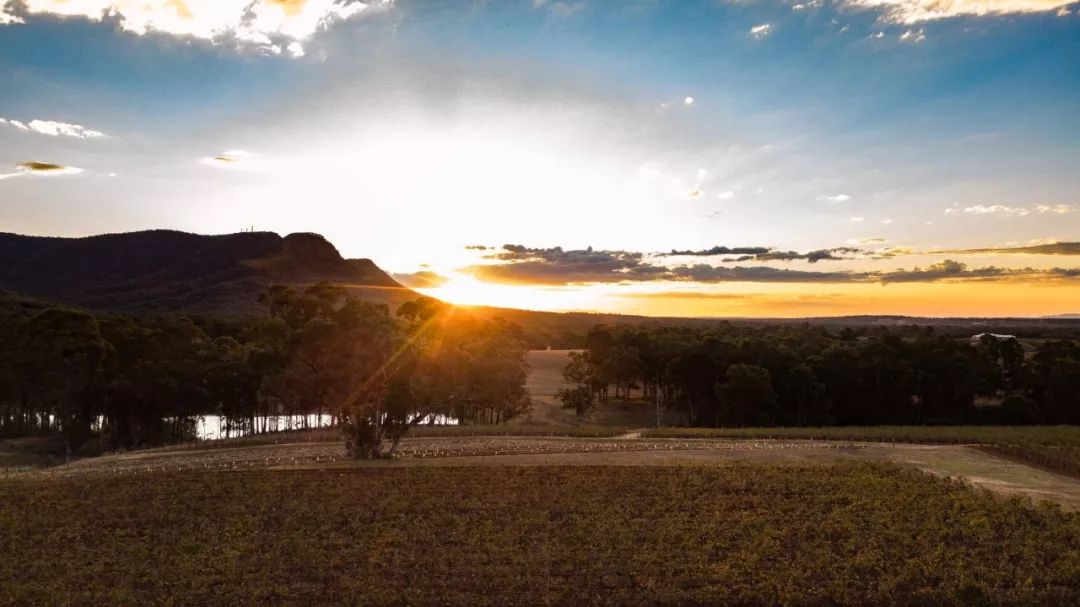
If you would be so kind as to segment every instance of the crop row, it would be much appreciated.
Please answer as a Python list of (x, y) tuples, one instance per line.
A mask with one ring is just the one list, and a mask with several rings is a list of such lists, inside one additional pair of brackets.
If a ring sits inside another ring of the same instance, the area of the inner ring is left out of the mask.
[(1080, 516), (1015, 500), (1001, 500), (956, 483), (895, 466), (844, 463), (836, 466), (425, 468), (248, 471), (234, 474), (172, 473), (139, 477), (28, 477), (4, 482), (0, 511), (0, 604), (123, 604), (224, 605), (247, 604), (483, 605), (506, 604), (827, 604), (850, 605), (1007, 604), (1080, 605)]

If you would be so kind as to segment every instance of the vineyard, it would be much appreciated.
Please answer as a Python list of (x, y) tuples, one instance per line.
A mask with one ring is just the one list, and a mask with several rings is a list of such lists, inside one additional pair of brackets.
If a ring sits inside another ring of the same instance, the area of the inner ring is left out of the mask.
[(733, 466), (729, 467), (427, 468), (169, 473), (136, 477), (31, 477), (3, 481), (0, 507), (0, 605), (152, 604), (166, 598), (174, 605), (291, 604), (544, 604), (588, 601), (605, 604), (1025, 604), (1066, 605), (1080, 602), (1080, 515), (1000, 498), (918, 472), (890, 465), (842, 464), (824, 467)]
[(759, 438), (864, 441), (878, 441), (904, 443), (954, 444), (975, 444), (987, 446), (998, 452), (1069, 473), (1080, 474), (1080, 426), (866, 426), (860, 427), (723, 428), (663, 428), (646, 430), (643, 435), (653, 438)]

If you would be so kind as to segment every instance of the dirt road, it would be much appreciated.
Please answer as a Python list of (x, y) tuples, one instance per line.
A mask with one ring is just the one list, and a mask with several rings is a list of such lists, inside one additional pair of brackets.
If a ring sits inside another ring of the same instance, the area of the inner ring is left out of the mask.
[(936, 475), (963, 479), (972, 485), (1008, 496), (1016, 495), (1054, 502), (1070, 510), (1080, 510), (1080, 479), (1034, 467), (981, 450), (978, 446), (950, 445), (921, 445), (801, 440), (659, 439), (635, 438), (631, 436), (610, 438), (508, 437), (436, 438), (404, 439), (394, 461), (363, 463), (348, 461), (342, 443), (300, 443), (231, 448), (155, 450), (87, 459), (35, 473), (52, 476), (92, 474), (120, 475), (182, 470), (228, 471), (258, 467), (393, 466), (683, 465), (792, 464), (824, 464), (847, 460), (880, 461), (916, 467)]

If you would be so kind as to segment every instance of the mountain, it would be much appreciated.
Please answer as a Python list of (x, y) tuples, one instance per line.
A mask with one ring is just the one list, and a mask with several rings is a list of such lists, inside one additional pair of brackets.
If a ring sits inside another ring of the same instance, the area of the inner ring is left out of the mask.
[(0, 233), (0, 290), (40, 297), (89, 308), (128, 312), (194, 311), (198, 312), (243, 313), (256, 310), (258, 296), (269, 284), (303, 285), (326, 281), (344, 285), (369, 299), (393, 303), (416, 296), (367, 259), (344, 259), (333, 245), (317, 234), (299, 233), (283, 236), (268, 232), (250, 232), (222, 235), (203, 235), (167, 230), (147, 231), (76, 238), (39, 237)]

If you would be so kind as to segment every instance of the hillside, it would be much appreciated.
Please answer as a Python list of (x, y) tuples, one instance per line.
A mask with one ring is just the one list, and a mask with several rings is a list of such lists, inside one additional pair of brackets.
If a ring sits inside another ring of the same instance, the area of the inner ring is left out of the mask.
[(344, 259), (333, 245), (317, 234), (299, 233), (282, 236), (267, 231), (219, 235), (203, 235), (164, 230), (74, 238), (39, 237), (0, 233), (0, 290), (35, 296), (89, 308), (129, 312), (157, 312), (181, 310), (204, 312), (241, 313), (255, 310), (257, 295), (272, 283), (299, 285), (328, 281), (349, 286), (368, 298), (391, 303), (416, 296), (367, 259)]

